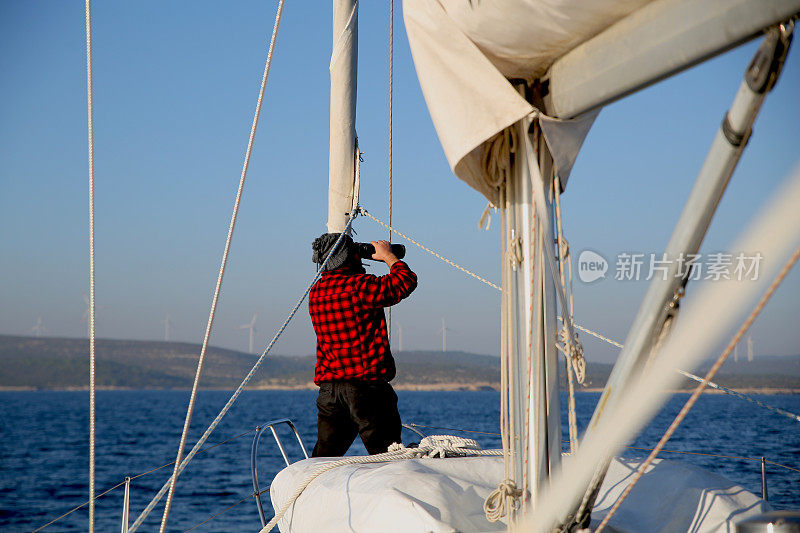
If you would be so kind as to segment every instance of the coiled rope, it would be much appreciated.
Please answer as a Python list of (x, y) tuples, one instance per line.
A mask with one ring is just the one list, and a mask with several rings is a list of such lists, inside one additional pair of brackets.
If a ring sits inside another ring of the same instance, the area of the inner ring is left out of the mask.
[(93, 95), (92, 72), (91, 4), (90, 0), (85, 1), (85, 14), (87, 78), (88, 142), (89, 181), (89, 260), (90, 264), (89, 275), (90, 280), (89, 311), (89, 340), (90, 348), (89, 353), (89, 453), (89, 533), (94, 532), (95, 508), (95, 446), (96, 442), (95, 431), (95, 290), (95, 243), (94, 220), (94, 163), (93, 140)]
[[(334, 253), (338, 248), (344, 237), (349, 231), (358, 213), (357, 209), (350, 213), (349, 219), (344, 230), (340, 235), (323, 263), (301, 297), (298, 301), (259, 358), (212, 422), (189, 453), (176, 469), (179, 475), (222, 420), (254, 375), (262, 363), (295, 315), (314, 285), (321, 276), (325, 267)], [(130, 533), (137, 529), (163, 496), (171, 484), (171, 477), (158, 492), (136, 520), (129, 530)]]
[(390, 446), (387, 452), (368, 456), (360, 456), (348, 457), (323, 464), (312, 472), (295, 490), (288, 498), (281, 508), (265, 527), (261, 529), (261, 533), (266, 533), (270, 532), (311, 482), (324, 473), (342, 466), (361, 464), (368, 464), (427, 457), (501, 456), (503, 454), (502, 450), (482, 450), (475, 440), (447, 435), (443, 436), (434, 435), (423, 438), (417, 448), (407, 448), (401, 444), (395, 443)]
[[(499, 486), (485, 499), (483, 507), (485, 515), (488, 521), (494, 523), (500, 520), (507, 515), (510, 510), (517, 510), (519, 507), (519, 500), (522, 495), (522, 490), (518, 489), (512, 479), (506, 479), (499, 484)], [(510, 502), (511, 509), (506, 509)]]
[(182, 456), (191, 422), (204, 361), (211, 333), (226, 266), (249, 164), (261, 110), (263, 98), (270, 70), (275, 45), (283, 10), (284, 0), (279, 0), (264, 70), (243, 164), (223, 254), (201, 349), (186, 415), (175, 462), (175, 466), (169, 487), (169, 491), (163, 514), (159, 532), (164, 533), (169, 515), (179, 472)]
[(649, 466), (674, 433), (698, 399), (706, 386), (718, 371), (744, 335), (790, 270), (800, 257), (800, 245), (780, 271), (774, 280), (740, 328), (709, 370), (663, 435), (653, 450), (639, 467), (631, 481), (626, 487), (620, 496), (600, 523), (595, 533), (600, 533), (605, 527)]

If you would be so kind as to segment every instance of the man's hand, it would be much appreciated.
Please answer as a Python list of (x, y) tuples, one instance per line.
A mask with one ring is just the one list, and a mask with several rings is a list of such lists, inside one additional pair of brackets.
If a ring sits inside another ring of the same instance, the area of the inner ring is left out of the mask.
[(377, 260), (385, 262), (389, 268), (399, 259), (392, 253), (390, 242), (384, 240), (377, 241), (371, 241), (371, 244), (375, 247), (375, 252), (372, 257), (373, 260)]

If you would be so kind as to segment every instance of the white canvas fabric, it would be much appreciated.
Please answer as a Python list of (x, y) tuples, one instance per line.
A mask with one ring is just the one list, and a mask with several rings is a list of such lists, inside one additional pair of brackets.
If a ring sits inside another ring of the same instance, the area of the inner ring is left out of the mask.
[[(483, 502), (503, 478), (503, 457), (471, 457), (465, 458), (403, 460), (386, 463), (343, 466), (322, 474), (309, 485), (279, 523), (280, 531), (297, 533), (326, 531), (359, 532), (402, 532), (505, 531), (505, 523), (489, 523), (484, 516)], [(618, 532), (703, 532), (734, 531), (733, 524), (737, 521), (770, 509), (765, 502), (723, 477), (684, 463), (656, 459), (609, 524)], [(639, 465), (639, 460), (614, 459), (611, 464), (594, 509), (593, 522), (595, 527), (617, 499)], [(270, 494), (274, 508), (281, 508), (289, 494), (320, 465), (336, 459), (317, 458), (300, 461), (282, 470), (272, 482)]]
[[(532, 80), (543, 74), (554, 60), (650, 0), (596, 0), (589, 2), (578, 0), (404, 0), (403, 9), (408, 39), (423, 94), (446, 156), (454, 173), (492, 202), (496, 202), (496, 195), (482, 167), (482, 158), (486, 140), (534, 111), (534, 107), (522, 97), (507, 79), (514, 78)], [(587, 128), (576, 128), (574, 123), (549, 122), (546, 137), (552, 149), (558, 137), (557, 160), (562, 182), (566, 182), (582, 142), (594, 117), (578, 121)]]

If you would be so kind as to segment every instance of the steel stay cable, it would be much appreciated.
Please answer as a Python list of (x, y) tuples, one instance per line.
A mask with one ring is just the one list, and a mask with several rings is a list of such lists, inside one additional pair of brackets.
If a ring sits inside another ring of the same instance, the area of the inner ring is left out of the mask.
[(435, 252), (429, 248), (411, 238), (375, 217), (362, 207), (361, 207), (359, 212), (363, 215), (371, 219), (391, 232), (424, 250), (435, 257), (476, 279), (498, 290), (502, 291), (502, 288), (482, 277), (464, 268), (459, 265)]
[[(771, 406), (744, 394), (709, 381), (708, 386), (730, 395), (737, 397), (741, 399), (752, 403), (758, 406), (784, 416), (800, 422), (800, 415), (775, 407)], [(686, 377), (702, 383), (703, 378), (691, 373), (679, 369), (678, 371)]]
[(175, 468), (172, 475), (167, 500), (165, 505), (159, 532), (164, 533), (168, 519), (176, 485), (183, 452), (192, 417), (204, 361), (214, 320), (218, 300), (223, 280), (242, 195), (260, 115), (265, 90), (270, 70), (275, 44), (283, 10), (284, 0), (279, 0), (264, 70), (241, 173), (222, 258), (200, 354), (197, 365), (196, 373), (175, 462)]
[[(33, 531), (33, 533), (40, 531), (89, 504), (88, 500), (70, 510)], [(227, 443), (245, 436), (256, 430), (254, 428), (247, 431), (203, 449), (197, 453), (200, 454)], [(133, 476), (129, 477), (130, 482), (164, 468), (172, 465), (174, 461), (160, 466)], [(94, 497), (96, 501), (106, 494), (116, 489), (125, 484), (124, 480), (107, 489)]]
[[(262, 364), (264, 360), (295, 315), (316, 282), (320, 278), (325, 267), (345, 236), (349, 231), (360, 210), (356, 209), (350, 213), (350, 217), (344, 230), (332, 247), (328, 255), (309, 285), (263, 352), (224, 406), (182, 462), (176, 469), (179, 475), (188, 464), (218, 425)], [(170, 478), (154, 497), (129, 529), (129, 533), (135, 531), (154, 508), (172, 483)]]
[[(480, 276), (464, 268), (452, 261), (444, 257), (402, 233), (373, 216), (367, 210), (362, 207), (360, 212), (377, 223), (385, 227), (402, 238), (424, 250), (439, 259), (461, 271), (498, 290), (502, 291), (502, 288)], [(800, 421), (800, 416), (785, 410), (773, 407), (766, 404), (737, 391), (724, 387), (713, 382), (709, 382), (709, 386), (726, 393), (735, 396), (792, 419)], [(605, 336), (582, 326), (573, 320), (572, 325), (577, 329), (621, 349), (625, 346), (624, 345)], [(682, 373), (687, 377), (698, 380), (699, 378), (679, 369), (678, 371)], [(562, 316), (557, 316), (558, 320), (563, 321)]]
[[(721, 458), (753, 461), (760, 462), (761, 458), (748, 457), (744, 456), (734, 456), (696, 452), (692, 452), (675, 450), (669, 450), (661, 449), (658, 453), (671, 453), (693, 455)], [(764, 461), (770, 464), (800, 473), (800, 469), (769, 460), (765, 458)], [(629, 446), (627, 448), (648, 451), (652, 451), (656, 448), (649, 448)]]
[(800, 256), (800, 246), (798, 246), (790, 258), (782, 268), (745, 321), (709, 370), (663, 435), (656, 446), (646, 459), (639, 467), (631, 480), (599, 525), (595, 533), (600, 533), (623, 502), (649, 466), (689, 412), (707, 385), (721, 367), (743, 336), (749, 329), (768, 301)]
[[(72, 509), (56, 518), (44, 525), (32, 531), (32, 533), (36, 533), (44, 529), (58, 521), (66, 517), (76, 511), (82, 508), (90, 503), (90, 501), (87, 501)], [(102, 497), (106, 494), (125, 484), (125, 480), (107, 489), (99, 494), (94, 496), (94, 500), (100, 499)]]

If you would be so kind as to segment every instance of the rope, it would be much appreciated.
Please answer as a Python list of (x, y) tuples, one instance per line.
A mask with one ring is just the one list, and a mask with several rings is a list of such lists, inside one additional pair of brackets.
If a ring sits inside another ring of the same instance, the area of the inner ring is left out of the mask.
[[(714, 382), (710, 381), (707, 384), (708, 386), (725, 393), (731, 395), (759, 406), (768, 410), (796, 421), (800, 421), (800, 415), (775, 407), (771, 406), (752, 397), (732, 389), (727, 388)], [(579, 325), (575, 324), (575, 327), (608, 343), (622, 349), (624, 345)], [(689, 378), (699, 382), (703, 382), (703, 378), (680, 369), (677, 369), (678, 372)], [(561, 317), (558, 317), (561, 321)]]
[[(708, 386), (721, 391), (725, 393), (739, 398), (752, 403), (766, 409), (794, 420), (800, 422), (800, 415), (795, 414), (785, 410), (771, 406), (737, 391), (730, 389), (709, 381)], [(678, 369), (678, 371), (685, 376), (698, 382), (702, 382), (703, 378), (688, 372)]]
[(207, 324), (202, 345), (183, 429), (176, 457), (174, 469), (159, 531), (161, 533), (165, 531), (179, 473), (179, 469), (193, 413), (203, 365), (212, 328), (219, 296), (223, 280), (234, 230), (249, 164), (261, 110), (263, 98), (270, 69), (276, 40), (283, 8), (284, 0), (279, 0), (276, 16), (269, 45), (268, 53), (249, 137), (230, 223)]
[[(451, 261), (378, 219), (371, 214), (362, 207), (359, 212), (366, 216), (404, 239), (429, 253), (435, 257), (474, 278), (502, 292), (501, 287)], [(709, 386), (745, 400), (787, 417), (800, 421), (800, 416), (784, 410), (770, 406), (739, 392), (729, 389), (709, 381)], [(572, 321), (574, 328), (616, 347), (622, 349), (625, 345)], [(581, 350), (581, 358), (583, 362), (583, 371), (573, 366), (573, 372), (580, 376), (579, 383), (583, 383), (585, 379), (585, 359), (583, 359)], [(691, 379), (699, 378), (683, 371), (678, 370)], [(572, 291), (570, 287), (570, 308), (573, 304)], [(565, 349), (559, 346), (560, 350), (567, 356)], [(563, 321), (563, 317), (557, 316), (558, 320)], [(570, 436), (574, 430), (570, 426)], [(571, 283), (572, 277), (570, 273), (569, 278)], [(501, 252), (504, 257), (507, 252)], [(569, 401), (574, 404), (574, 398)], [(573, 424), (572, 419), (569, 426)], [(568, 371), (568, 376), (572, 375)]]
[(89, 363), (89, 456), (89, 533), (94, 532), (95, 502), (95, 449), (96, 441), (95, 434), (96, 430), (95, 419), (95, 257), (94, 204), (94, 170), (93, 131), (93, 95), (92, 72), (91, 4), (90, 0), (85, 1), (85, 13), (87, 76), (88, 145), (89, 179), (89, 257), (90, 267), (89, 271), (90, 285), (89, 308), (89, 342), (90, 346)]
[(260, 532), (268, 532), (272, 530), (310, 483), (322, 474), (339, 467), (348, 465), (377, 463), (408, 459), (429, 457), (464, 456), (497, 456), (502, 454), (502, 450), (481, 450), (478, 444), (474, 440), (451, 436), (430, 436), (422, 439), (418, 448), (407, 448), (401, 444), (395, 443), (390, 446), (387, 452), (368, 456), (362, 456), (348, 457), (327, 463), (314, 470), (295, 490), (267, 525)]
[[(389, 87), (388, 93), (389, 101), (388, 130), (388, 225), (392, 226), (393, 190), (393, 46), (394, 8), (394, 0), (390, 0), (389, 5), (389, 77), (388, 81)], [(387, 308), (387, 332), (390, 343), (391, 342), (392, 330), (391, 326), (392, 322), (392, 307)], [(389, 242), (391, 243), (392, 234), (389, 230)]]
[(493, 523), (498, 521), (507, 515), (509, 509), (507, 509), (507, 502), (511, 502), (512, 509), (515, 510), (519, 509), (519, 499), (522, 495), (522, 490), (518, 489), (512, 480), (506, 478), (487, 498), (484, 502), (483, 508), (488, 521)]
[(500, 436), (500, 433), (488, 432), (455, 428), (443, 427), (424, 425), (412, 423), (408, 423), (409, 426), (414, 427), (424, 428), (445, 430), (452, 431), (457, 431), (478, 434), (491, 435), (496, 436)]
[[(692, 455), (713, 457), (731, 459), (761, 462), (761, 457), (757, 458), (740, 456), (734, 456), (714, 454), (696, 452), (692, 452), (672, 450), (666, 450), (662, 449), (658, 453), (671, 453)], [(800, 469), (789, 466), (766, 459), (764, 459), (764, 462), (796, 472), (800, 472)], [(647, 448), (628, 446), (628, 448), (633, 449), (650, 451), (654, 448)]]
[[(92, 504), (94, 500), (99, 499), (108, 493), (125, 484), (124, 480), (95, 496), (93, 496), (93, 499), (85, 502), (75, 507), (63, 514), (44, 525), (32, 531), (32, 533), (36, 533), (42, 530), (60, 520), (66, 517), (76, 511), (82, 508), (88, 504)], [(94, 526), (91, 522), (89, 526)]]
[[(195, 445), (176, 469), (178, 475), (182, 472), (223, 418), (252, 378), (264, 360), (293, 318), (314, 285), (320, 277), (332, 255), (337, 249), (343, 238), (349, 231), (358, 211), (352, 211), (346, 227), (332, 247), (330, 252), (303, 294), (289, 314), (284, 322), (256, 362), (221, 410)], [(157, 504), (171, 485), (171, 477), (158, 492), (136, 520), (129, 530), (130, 533), (136, 530)]]
[(767, 302), (788, 273), (791, 268), (800, 257), (800, 247), (798, 247), (767, 290), (725, 349), (706, 374), (701, 383), (699, 383), (692, 394), (653, 450), (639, 467), (631, 482), (625, 489), (601, 522), (596, 531), (598, 533), (603, 530), (611, 518), (661, 450), (674, 433), (695, 403), (706, 386), (723, 364), (757, 317)]
[(498, 290), (502, 291), (501, 287), (449, 260), (427, 247), (404, 234), (370, 214), (367, 210), (362, 207), (360, 209), (360, 213), (371, 219), (391, 232), (397, 235), (416, 246), (422, 249), (435, 257), (457, 269), (474, 278)]
[[(621, 349), (625, 346), (620, 343), (606, 337), (598, 333), (588, 329), (576, 323), (573, 326), (577, 329), (584, 332)], [(559, 315), (558, 320), (564, 320)]]

